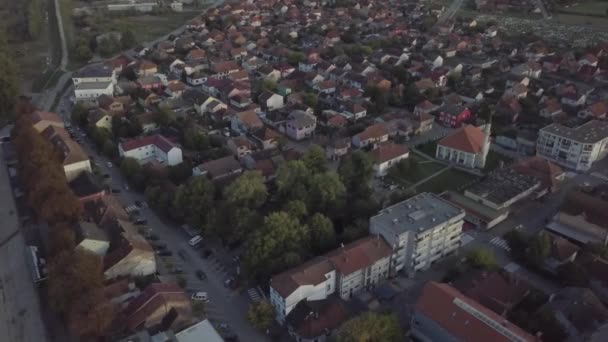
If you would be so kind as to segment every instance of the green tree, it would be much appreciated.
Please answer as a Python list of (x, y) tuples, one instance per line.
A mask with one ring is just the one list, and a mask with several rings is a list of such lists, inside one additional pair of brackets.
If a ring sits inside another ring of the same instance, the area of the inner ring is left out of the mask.
[(516, 230), (511, 230), (504, 235), (504, 238), (508, 245), (510, 249), (511, 254), (516, 260), (523, 261), (526, 257), (527, 250), (529, 246), (529, 242), (526, 236), (525, 236), (520, 232)]
[(173, 123), (176, 119), (176, 115), (171, 109), (167, 108), (160, 108), (160, 110), (156, 118), (156, 122), (159, 126), (164, 127), (166, 127)]
[(308, 224), (310, 234), (311, 246), (315, 254), (321, 254), (326, 252), (334, 246), (336, 242), (336, 236), (333, 224), (331, 220), (325, 216), (319, 213), (315, 213), (311, 218)]
[(231, 205), (236, 206), (243, 206), (252, 209), (257, 209), (265, 203), (268, 193), (264, 180), (260, 172), (256, 171), (246, 171), (223, 190), (224, 199)]
[(48, 235), (49, 239), (49, 243), (50, 251), (49, 255), (52, 257), (61, 253), (61, 252), (74, 250), (75, 246), (75, 233), (73, 228), (69, 224), (61, 223), (57, 223), (52, 226)]
[(184, 136), (184, 146), (189, 149), (200, 151), (206, 150), (210, 148), (210, 144), (209, 139), (207, 135), (199, 131), (195, 127), (190, 127), (185, 129)]
[(307, 167), (312, 173), (321, 173), (327, 171), (327, 160), (326, 155), (324, 149), (320, 146), (315, 144), (315, 145), (310, 146), (304, 154), (302, 159), (304, 163)]
[(306, 58), (305, 54), (301, 52), (293, 52), (288, 55), (288, 62), (292, 65), (296, 66), (301, 62), (305, 60)]
[(88, 111), (86, 107), (80, 103), (76, 103), (73, 107), (72, 109), (71, 116), (71, 121), (76, 125), (81, 126), (81, 127), (86, 125), (88, 120), (87, 115), (88, 115)]
[(137, 44), (137, 41), (134, 32), (130, 29), (126, 29), (121, 32), (121, 40), (120, 38), (121, 47), (124, 51), (131, 48)]
[(120, 164), (120, 168), (123, 175), (131, 182), (136, 179), (137, 176), (142, 173), (142, 167), (136, 159), (129, 157), (125, 157)]
[(284, 212), (277, 212), (269, 214), (265, 219), (261, 229), (256, 230), (253, 235), (248, 244), (246, 263), (247, 269), (253, 277), (259, 279), (277, 273), (299, 261), (308, 248), (308, 234), (307, 227), (301, 224), (299, 220)]
[(483, 248), (476, 248), (471, 250), (467, 253), (466, 258), (468, 264), (475, 268), (487, 270), (494, 269), (497, 265), (494, 253), (491, 250)]
[(546, 234), (542, 233), (532, 238), (527, 252), (528, 260), (532, 265), (540, 267), (543, 263), (545, 259), (549, 256), (551, 248), (551, 242), (550, 237)]
[(301, 200), (292, 200), (286, 203), (283, 207), (283, 211), (284, 211), (293, 217), (297, 218), (297, 219), (301, 220), (305, 219), (308, 215), (308, 211), (305, 202)]
[(366, 313), (349, 320), (342, 325), (338, 331), (336, 338), (336, 342), (396, 342), (404, 340), (397, 317), (393, 314)]
[(115, 53), (120, 50), (120, 45), (116, 38), (115, 39), (114, 35), (109, 35), (111, 36), (100, 39), (98, 44), (97, 47), (97, 51), (102, 57), (106, 58), (111, 56)]
[(280, 198), (284, 200), (297, 199), (308, 199), (308, 185), (311, 177), (311, 173), (304, 162), (300, 160), (295, 161), (291, 161), (281, 164), (277, 172), (277, 175), (275, 181)]
[(323, 173), (315, 174), (310, 181), (308, 200), (308, 205), (306, 206), (314, 211), (319, 211), (328, 214), (335, 214), (340, 211), (343, 207), (346, 196), (346, 189), (339, 177), (338, 174), (332, 171), (330, 171)]
[(28, 15), (27, 19), (28, 23), (28, 31), (30, 38), (35, 39), (39, 37), (42, 30), (44, 24), (43, 13), (43, 9), (42, 5), (41, 0), (30, 0), (28, 6), (28, 10), (27, 8)]
[(267, 330), (272, 324), (274, 319), (274, 315), (275, 315), (273, 306), (266, 300), (263, 300), (256, 303), (252, 303), (249, 307), (247, 314), (247, 318), (250, 323), (255, 327), (263, 331)]
[(214, 215), (214, 194), (215, 192), (213, 184), (205, 177), (194, 177), (187, 183), (179, 186), (176, 191), (173, 206), (177, 215), (184, 219), (188, 223), (192, 226), (205, 231), (209, 229), (209, 225)]
[(370, 183), (373, 176), (373, 162), (370, 156), (365, 152), (358, 150), (344, 157), (341, 161), (338, 168), (338, 173), (349, 194), (353, 195), (359, 198), (368, 197), (371, 193)]
[(311, 93), (306, 93), (303, 97), (303, 103), (309, 107), (311, 108), (315, 108), (317, 106), (318, 102), (318, 98), (315, 94)]
[(111, 159), (117, 158), (119, 154), (117, 145), (112, 141), (110, 140), (106, 140), (103, 145), (102, 150), (105, 156)]
[(76, 60), (77, 60), (81, 62), (88, 62), (93, 56), (93, 52), (92, 52), (88, 42), (85, 38), (80, 38), (73, 48), (72, 54)]
[(17, 79), (16, 66), (6, 52), (0, 50), (0, 122), (12, 119), (14, 115), (13, 111), (15, 107), (18, 94), (18, 83)]

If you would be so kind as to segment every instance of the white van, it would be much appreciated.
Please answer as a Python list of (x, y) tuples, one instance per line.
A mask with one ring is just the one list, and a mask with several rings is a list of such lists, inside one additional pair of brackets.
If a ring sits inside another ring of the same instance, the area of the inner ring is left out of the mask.
[(193, 247), (197, 246), (198, 244), (202, 242), (203, 239), (202, 238), (200, 235), (197, 235), (195, 236), (189, 240), (188, 244)]
[(193, 294), (192, 293), (191, 299), (195, 301), (209, 302), (207, 301), (209, 301), (208, 297), (207, 292), (197, 292)]

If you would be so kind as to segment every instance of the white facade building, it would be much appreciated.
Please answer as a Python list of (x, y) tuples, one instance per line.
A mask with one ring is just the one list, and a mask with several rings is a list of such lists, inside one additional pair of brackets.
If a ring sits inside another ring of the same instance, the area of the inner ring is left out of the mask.
[(416, 196), (384, 209), (370, 219), (370, 233), (381, 235), (392, 248), (393, 252), (391, 267), (392, 274), (402, 271), (411, 277), (417, 271), (427, 269), (435, 262), (455, 251), (460, 245), (460, 240), (465, 212), (459, 208), (431, 193), (422, 193)]
[(568, 127), (561, 124), (555, 123), (541, 129), (539, 135), (536, 147), (537, 155), (554, 162), (568, 169), (579, 171), (587, 171), (592, 167), (593, 163), (605, 157), (608, 152), (608, 122), (604, 121), (593, 120), (576, 127)]
[(96, 82), (84, 82), (74, 85), (74, 96), (76, 100), (92, 100), (97, 99), (100, 95), (114, 96), (114, 84), (110, 81), (100, 81)]
[(480, 127), (476, 127), (472, 125), (468, 125), (461, 128), (440, 140), (437, 144), (435, 157), (438, 159), (448, 161), (457, 165), (469, 168), (484, 168), (491, 143), (490, 136), (491, 125), (487, 124)]
[(142, 164), (154, 160), (160, 163), (170, 166), (176, 165), (182, 163), (182, 150), (162, 135), (153, 135), (145, 137), (127, 140), (119, 143), (119, 155), (122, 157), (128, 157), (136, 159)]
[(293, 310), (298, 303), (304, 300), (310, 301), (326, 299), (336, 292), (342, 299), (347, 300), (360, 291), (374, 287), (380, 282), (388, 277), (390, 267), (391, 249), (384, 240), (378, 236), (370, 236), (353, 242), (345, 246), (340, 247), (324, 255), (311, 260), (304, 264), (273, 277), (270, 282), (270, 297), (271, 303), (275, 308), (277, 320), (282, 323), (287, 315)]
[(91, 64), (84, 67), (79, 70), (72, 75), (72, 80), (74, 85), (76, 86), (82, 83), (109, 82), (116, 84), (117, 81), (116, 74), (113, 68), (110, 66), (99, 63), (95, 64)]
[(285, 125), (285, 133), (291, 138), (298, 141), (312, 136), (316, 128), (316, 117), (299, 110), (296, 110), (290, 114), (289, 119)]

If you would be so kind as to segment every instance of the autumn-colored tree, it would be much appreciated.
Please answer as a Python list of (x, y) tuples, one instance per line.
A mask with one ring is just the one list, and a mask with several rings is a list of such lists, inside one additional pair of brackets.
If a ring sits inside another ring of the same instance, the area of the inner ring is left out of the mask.
[(52, 257), (61, 253), (61, 252), (74, 250), (75, 244), (75, 234), (74, 230), (71, 225), (63, 222), (59, 222), (50, 227), (49, 238), (49, 255)]

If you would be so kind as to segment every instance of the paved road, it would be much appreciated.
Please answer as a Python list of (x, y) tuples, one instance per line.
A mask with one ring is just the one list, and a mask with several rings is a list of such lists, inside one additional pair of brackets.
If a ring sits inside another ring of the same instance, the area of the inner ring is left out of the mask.
[[(139, 209), (141, 217), (147, 219), (147, 227), (163, 241), (174, 254), (168, 258), (158, 258), (159, 269), (164, 271), (167, 260), (175, 265), (179, 264), (184, 270), (184, 275), (187, 280), (187, 288), (189, 292), (204, 291), (208, 293), (211, 302), (206, 305), (206, 313), (210, 321), (216, 324), (227, 323), (242, 340), (254, 342), (267, 341), (266, 336), (253, 328), (246, 320), (246, 314), (248, 307), (251, 302), (247, 291), (239, 293), (226, 288), (223, 283), (227, 278), (226, 267), (219, 267), (219, 263), (214, 259), (203, 259), (187, 243), (188, 237), (179, 227), (162, 222), (154, 212), (148, 208)], [(114, 189), (121, 189), (121, 193), (116, 194), (125, 207), (130, 207), (137, 201), (145, 202), (145, 198), (142, 194), (125, 190), (126, 182), (117, 166), (109, 167), (107, 159), (98, 153), (87, 143), (88, 139), (82, 138), (84, 142), (83, 147), (94, 159), (95, 167), (112, 176), (108, 184)], [(207, 280), (201, 281), (195, 276), (196, 270), (203, 270), (208, 276)], [(179, 257), (177, 252), (182, 249), (186, 254), (185, 260)], [(68, 120), (68, 110), (64, 116), (64, 120)], [(80, 133), (76, 133), (82, 137), (85, 136)]]
[(61, 42), (61, 50), (62, 54), (60, 63), (59, 68), (61, 70), (65, 70), (67, 66), (68, 60), (68, 52), (63, 23), (61, 12), (60, 4), (60, 0), (54, 0), (55, 8), (55, 16), (56, 14), (58, 28)]
[(2, 223), (0, 227), (0, 240), (2, 244), (0, 248), (0, 327), (1, 341), (12, 342), (43, 342), (47, 341), (46, 331), (41, 316), (38, 294), (32, 280), (31, 269), (26, 260), (26, 248), (24, 239), (19, 228), (18, 218), (2, 149), (0, 149), (0, 194), (0, 219)]

